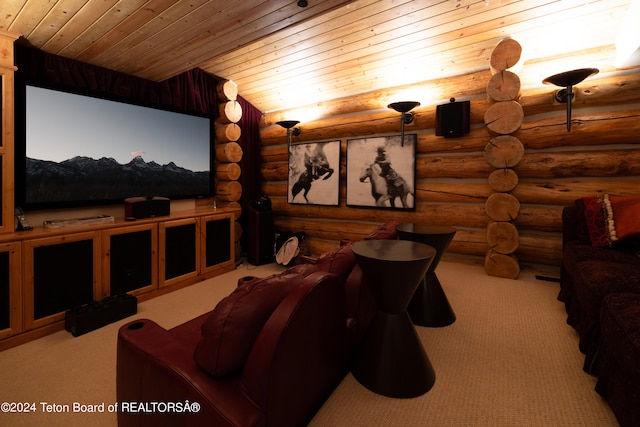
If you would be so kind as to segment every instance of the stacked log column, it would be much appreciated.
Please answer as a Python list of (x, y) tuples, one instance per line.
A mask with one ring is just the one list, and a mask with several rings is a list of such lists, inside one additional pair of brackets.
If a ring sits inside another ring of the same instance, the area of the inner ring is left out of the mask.
[(519, 276), (520, 268), (515, 252), (519, 245), (519, 235), (515, 223), (520, 210), (520, 202), (511, 193), (518, 184), (518, 175), (513, 169), (523, 157), (524, 147), (518, 138), (513, 135), (520, 129), (524, 117), (522, 107), (518, 101), (520, 94), (520, 80), (516, 74), (507, 70), (520, 61), (521, 47), (515, 40), (505, 39), (498, 44), (490, 56), (492, 76), (487, 86), (487, 94), (491, 104), (485, 113), (484, 122), (492, 138), (484, 149), (485, 160), (496, 169), (488, 176), (488, 183), (494, 192), (488, 198), (485, 205), (485, 210), (490, 219), (487, 228), (487, 241), (490, 247), (485, 257), (485, 271), (492, 276), (515, 279)]
[[(217, 94), (219, 102), (219, 116), (215, 125), (215, 144), (216, 198), (224, 204), (240, 209), (239, 200), (242, 194), (242, 186), (239, 180), (241, 173), (241, 168), (239, 164), (242, 158), (243, 152), (238, 142), (241, 135), (241, 129), (238, 123), (242, 116), (242, 109), (237, 100), (237, 85), (229, 80), (223, 80), (217, 86)], [(235, 249), (236, 258), (240, 256), (240, 238), (242, 234), (242, 228), (238, 220), (240, 213), (235, 218)]]

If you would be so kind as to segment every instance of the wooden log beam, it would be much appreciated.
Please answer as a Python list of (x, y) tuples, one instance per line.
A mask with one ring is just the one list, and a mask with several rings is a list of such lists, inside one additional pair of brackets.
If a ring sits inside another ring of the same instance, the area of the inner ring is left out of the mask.
[[(527, 153), (519, 163), (513, 169), (518, 175), (520, 180), (527, 178), (562, 178), (585, 177), (609, 177), (632, 176), (640, 174), (640, 148), (614, 151), (548, 152), (535, 152)], [(485, 160), (482, 156), (460, 155), (462, 156), (441, 156), (419, 157), (416, 161), (417, 179), (433, 178), (486, 179), (494, 169)]]
[(566, 147), (579, 146), (621, 144), (638, 144), (637, 136), (640, 131), (640, 109), (582, 114), (578, 112), (572, 116), (572, 132), (566, 132), (566, 119), (561, 115), (546, 119), (537, 119), (531, 122), (524, 122), (517, 136), (522, 141), (526, 148), (541, 149), (562, 146)]
[(552, 181), (530, 182), (521, 183), (512, 193), (515, 196), (523, 203), (534, 203), (551, 205), (568, 206), (573, 204), (574, 200), (584, 197), (594, 196), (606, 193), (621, 195), (640, 195), (640, 187), (636, 179), (625, 180), (623, 179), (617, 179), (592, 181), (587, 179), (581, 181), (579, 178), (571, 181)]
[(303, 232), (311, 236), (328, 240), (332, 240), (339, 241), (344, 239), (357, 240), (361, 240), (377, 227), (369, 223), (324, 220), (295, 218), (290, 217), (286, 218), (275, 217), (274, 224), (277, 229), (283, 229), (288, 231)]
[[(576, 178), (569, 181), (557, 181), (537, 180), (521, 181), (511, 193), (523, 204), (534, 204), (564, 206), (572, 204), (575, 199), (607, 193), (622, 195), (640, 195), (640, 187), (636, 179), (613, 178), (604, 180), (593, 181), (586, 178)], [(493, 192), (489, 186), (485, 184), (463, 181), (456, 183), (433, 182), (427, 180), (418, 183), (416, 187), (416, 198), (419, 203), (483, 203)]]
[(538, 153), (527, 153), (522, 160), (514, 169), (520, 178), (557, 178), (580, 177), (615, 177), (640, 175), (640, 147), (636, 149), (609, 151), (554, 152)]
[(438, 225), (447, 225), (457, 227), (485, 227), (489, 220), (485, 213), (483, 205), (475, 205), (465, 206), (464, 210), (460, 208), (460, 205), (450, 204), (421, 205), (416, 211), (409, 214), (407, 212), (382, 209), (361, 209), (355, 208), (343, 209), (301, 205), (289, 205), (284, 197), (280, 198), (272, 197), (272, 204), (273, 211), (275, 217), (290, 218), (292, 222), (296, 220), (307, 221), (313, 221), (317, 219), (331, 221), (362, 221), (363, 215), (366, 215), (367, 221), (373, 221), (379, 223), (385, 223), (389, 221), (414, 222), (423, 222)]
[(519, 236), (520, 245), (515, 254), (521, 261), (531, 263), (560, 266), (562, 258), (562, 239), (560, 233), (531, 233), (522, 231)]

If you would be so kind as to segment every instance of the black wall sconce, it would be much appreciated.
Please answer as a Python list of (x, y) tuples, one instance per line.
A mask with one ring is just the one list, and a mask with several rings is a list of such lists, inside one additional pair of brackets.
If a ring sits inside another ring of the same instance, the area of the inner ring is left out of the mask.
[(571, 131), (571, 104), (574, 94), (572, 87), (589, 77), (598, 73), (600, 71), (596, 68), (582, 68), (553, 75), (543, 80), (543, 83), (548, 84), (552, 84), (566, 88), (560, 90), (554, 95), (554, 99), (558, 102), (567, 104), (566, 123), (567, 131)]
[(293, 127), (300, 123), (299, 121), (293, 120), (287, 120), (283, 121), (279, 121), (275, 123), (286, 129), (287, 133), (288, 143), (288, 145), (291, 145), (292, 141), (292, 136), (299, 136), (301, 132), (299, 128), (295, 128)]
[(401, 120), (401, 147), (404, 143), (404, 126), (413, 122), (414, 116), (410, 111), (414, 108), (420, 105), (420, 103), (415, 101), (405, 101), (401, 102), (395, 102), (388, 105), (388, 107), (398, 112), (402, 113)]

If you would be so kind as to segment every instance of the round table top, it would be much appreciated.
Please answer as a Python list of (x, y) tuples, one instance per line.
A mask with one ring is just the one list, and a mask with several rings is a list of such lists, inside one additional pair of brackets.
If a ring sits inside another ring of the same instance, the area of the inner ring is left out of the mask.
[(455, 228), (448, 226), (434, 225), (426, 223), (403, 223), (396, 226), (396, 230), (399, 232), (402, 232), (414, 234), (429, 235), (440, 234), (449, 234), (456, 233), (457, 230)]
[(436, 255), (436, 250), (431, 246), (421, 243), (404, 240), (364, 240), (356, 242), (352, 246), (352, 250), (356, 255), (372, 259), (383, 261), (411, 261), (432, 258)]

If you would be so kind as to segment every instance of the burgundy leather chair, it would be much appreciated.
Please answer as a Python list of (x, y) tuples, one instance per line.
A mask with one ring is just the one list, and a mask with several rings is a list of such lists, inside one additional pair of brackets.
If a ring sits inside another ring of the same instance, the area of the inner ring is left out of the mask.
[(118, 336), (117, 363), (117, 399), (119, 403), (118, 426), (302, 426), (307, 424), (347, 372), (347, 346), (346, 303), (343, 285), (334, 274), (318, 270), (311, 265), (294, 267), (282, 274), (244, 282), (210, 312), (167, 331), (149, 319), (136, 320), (121, 327)]

